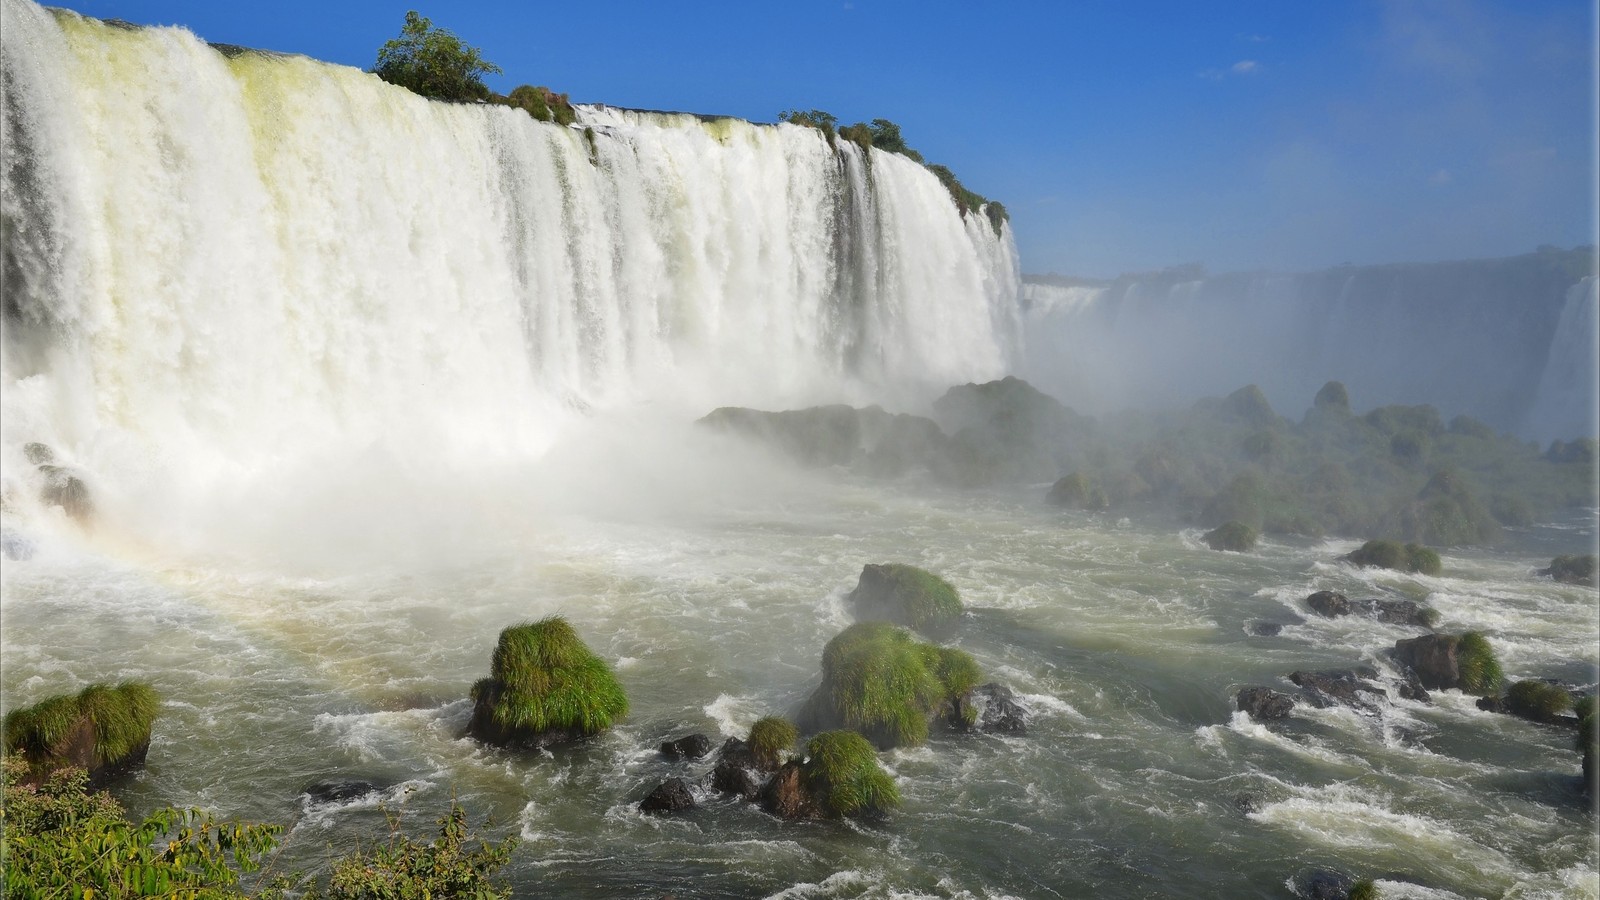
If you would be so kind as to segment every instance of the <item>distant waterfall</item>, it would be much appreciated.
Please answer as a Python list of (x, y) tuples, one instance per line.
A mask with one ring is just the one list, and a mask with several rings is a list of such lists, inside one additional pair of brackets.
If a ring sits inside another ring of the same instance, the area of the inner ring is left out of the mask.
[(1358, 411), (1393, 403), (1432, 403), (1447, 417), (1467, 413), (1505, 431), (1542, 441), (1595, 434), (1595, 282), (1590, 255), (1581, 251), (1547, 251), (1512, 258), (1444, 263), (1341, 268), (1297, 275), (1227, 275), (1204, 277), (1183, 273), (1124, 277), (1108, 284), (1031, 280), (1024, 285), (1026, 376), (1070, 404), (1091, 412), (1136, 405), (1184, 405), (1204, 396), (1221, 396), (1249, 383), (1259, 383), (1280, 414), (1298, 419), (1321, 385), (1332, 379), (1344, 382)]
[(827, 399), (922, 396), (955, 382), (996, 377), (1007, 369), (1017, 330), (1018, 265), (1012, 237), (978, 214), (963, 217), (936, 177), (904, 158), (826, 140), (814, 129), (584, 107), (576, 129), (536, 122), (516, 108), (431, 102), (353, 69), (268, 53), (223, 54), (180, 28), (124, 28), (15, 0), (4, 0), (4, 433), (6, 460), (15, 465), (23, 441), (46, 441), (92, 469), (136, 457), (171, 472), (245, 475), (289, 457), (330, 448), (417, 447), (458, 457), (537, 454), (574, 414), (619, 405), (672, 402), (698, 414), (715, 404), (791, 405)]

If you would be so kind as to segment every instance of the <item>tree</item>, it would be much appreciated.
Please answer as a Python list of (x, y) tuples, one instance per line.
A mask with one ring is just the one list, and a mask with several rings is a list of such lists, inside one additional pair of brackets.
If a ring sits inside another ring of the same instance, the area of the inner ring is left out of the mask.
[(434, 28), (430, 20), (413, 10), (407, 12), (400, 36), (385, 43), (378, 53), (377, 61), (372, 71), (385, 81), (404, 87), (424, 97), (452, 101), (468, 101), (485, 99), (491, 94), (481, 77), (486, 74), (500, 74), (502, 69), (483, 59), (478, 49), (466, 45), (449, 30)]

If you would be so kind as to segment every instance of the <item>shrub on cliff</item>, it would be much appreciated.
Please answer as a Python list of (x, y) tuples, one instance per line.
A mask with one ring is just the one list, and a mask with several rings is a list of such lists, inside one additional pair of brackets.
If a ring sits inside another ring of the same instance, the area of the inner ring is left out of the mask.
[(802, 726), (819, 730), (842, 727), (857, 731), (880, 747), (915, 746), (927, 740), (930, 721), (942, 714), (958, 726), (970, 725), (975, 711), (965, 698), (980, 679), (979, 669), (971, 656), (959, 650), (919, 642), (906, 630), (881, 622), (862, 622), (851, 626), (828, 643), (822, 656), (822, 682), (802, 711)]
[(492, 659), (491, 676), (475, 683), (471, 691), (474, 710), (468, 733), (491, 743), (519, 746), (541, 746), (589, 736), (608, 729), (614, 721), (628, 712), (627, 698), (609, 666), (584, 644), (567, 621), (559, 616), (506, 628), (501, 634)]
[(557, 93), (546, 87), (540, 86), (522, 85), (515, 88), (505, 98), (495, 97), (495, 101), (524, 110), (534, 119), (566, 126), (576, 123), (576, 113), (566, 93)]
[(816, 109), (806, 110), (791, 110), (780, 112), (778, 118), (780, 122), (785, 122), (816, 129), (820, 131), (831, 141), (835, 134), (838, 122), (837, 117), (824, 111)]
[(962, 604), (958, 593), (952, 585), (941, 577), (911, 565), (890, 563), (881, 565), (869, 564), (864, 567), (856, 587), (847, 598), (859, 621), (886, 621), (924, 631), (948, 627), (962, 616)]
[(892, 778), (883, 770), (870, 743), (854, 731), (832, 731), (817, 735), (806, 743), (806, 759), (801, 768), (807, 790), (825, 813), (832, 816), (849, 816), (879, 812), (900, 805), (901, 798)]
[(31, 706), (12, 710), (5, 718), (3, 727), (7, 752), (20, 754), (40, 772), (64, 766), (78, 766), (96, 777), (103, 771), (112, 771), (142, 762), (149, 744), (152, 726), (160, 706), (160, 698), (148, 684), (129, 680), (118, 685), (92, 684), (76, 695), (56, 695)]
[(483, 59), (478, 49), (465, 44), (450, 31), (434, 27), (429, 19), (408, 10), (400, 36), (385, 43), (379, 50), (373, 73), (385, 81), (408, 89), (424, 97), (461, 102), (486, 99), (490, 93), (481, 76), (501, 73), (500, 67)]

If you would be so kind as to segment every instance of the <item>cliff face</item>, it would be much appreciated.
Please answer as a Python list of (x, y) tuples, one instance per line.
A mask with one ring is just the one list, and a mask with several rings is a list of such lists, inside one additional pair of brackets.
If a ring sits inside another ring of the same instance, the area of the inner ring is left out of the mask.
[(1241, 274), (1204, 277), (1182, 271), (1097, 284), (1028, 276), (1024, 284), (1026, 373), (1071, 405), (1091, 410), (1128, 405), (1179, 404), (1259, 383), (1279, 410), (1304, 410), (1322, 383), (1342, 380), (1358, 409), (1393, 403), (1433, 403), (1448, 417), (1464, 413), (1524, 437), (1543, 440), (1595, 434), (1596, 283), (1590, 250), (1540, 252), (1511, 258), (1444, 263), (1341, 268), (1298, 275)]

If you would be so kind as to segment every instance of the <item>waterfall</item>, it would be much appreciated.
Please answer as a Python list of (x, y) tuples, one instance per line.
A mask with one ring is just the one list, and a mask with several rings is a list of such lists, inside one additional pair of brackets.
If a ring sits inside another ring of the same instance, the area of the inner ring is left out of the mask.
[(1595, 434), (1595, 312), (1591, 250), (1545, 251), (1517, 257), (1445, 263), (1350, 267), (1293, 275), (1237, 274), (1206, 277), (1184, 271), (1121, 278), (1107, 284), (1036, 278), (1024, 284), (1026, 377), (1080, 410), (1099, 412), (1130, 406), (1180, 406), (1257, 382), (1281, 415), (1298, 418), (1327, 380), (1343, 381), (1358, 410), (1389, 404), (1434, 404), (1447, 418), (1464, 413), (1514, 434), (1543, 441)]
[(813, 129), (584, 106), (576, 128), (537, 122), (514, 107), (432, 102), (353, 69), (296, 56), (215, 49), (181, 28), (126, 28), (16, 0), (4, 0), (4, 238), (3, 443), (7, 470), (21, 471), (20, 446), (38, 440), (105, 479), (129, 467), (195, 486), (260, 475), (292, 459), (377, 446), (452, 460), (537, 456), (575, 415), (638, 404), (673, 404), (696, 416), (715, 404), (786, 406), (830, 400), (916, 398), (959, 381), (997, 377), (1007, 369), (1017, 337), (1018, 265), (1012, 237), (980, 215), (962, 216), (937, 178), (905, 158), (827, 140)]

